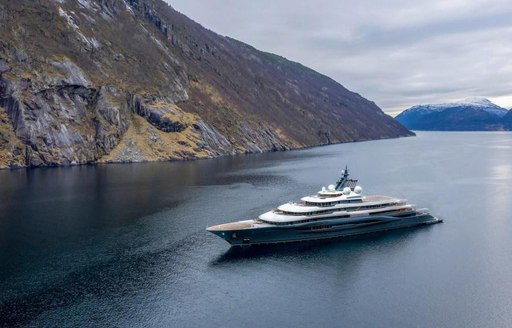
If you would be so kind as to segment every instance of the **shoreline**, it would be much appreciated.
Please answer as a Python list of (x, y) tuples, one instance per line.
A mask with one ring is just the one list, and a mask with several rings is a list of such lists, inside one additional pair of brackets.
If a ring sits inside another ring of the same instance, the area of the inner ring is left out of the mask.
[(236, 153), (232, 154), (228, 153), (215, 156), (205, 157), (177, 159), (147, 160), (141, 161), (111, 161), (105, 162), (97, 161), (86, 163), (73, 164), (53, 165), (31, 166), (7, 167), (0, 167), (0, 171), (16, 171), (24, 169), (41, 169), (64, 168), (87, 166), (95, 166), (115, 164), (140, 164), (162, 162), (183, 162), (216, 159), (231, 156), (229, 157), (241, 156), (254, 155), (268, 153), (297, 151), (320, 147), (324, 147), (348, 143), (356, 143), (396, 139), (403, 138), (416, 137), (416, 132), (411, 131), (412, 135), (408, 135), (393, 137), (389, 137), (374, 139), (364, 139), (349, 141), (337, 142), (322, 144), (300, 147), (286, 149), (272, 150), (258, 152)]

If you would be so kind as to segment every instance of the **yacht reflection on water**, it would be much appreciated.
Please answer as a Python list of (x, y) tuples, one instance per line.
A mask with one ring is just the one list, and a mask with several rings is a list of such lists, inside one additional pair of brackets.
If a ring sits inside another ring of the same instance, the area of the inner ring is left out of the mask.
[(364, 196), (361, 187), (357, 185), (357, 180), (349, 179), (349, 173), (346, 167), (336, 185), (325, 186), (315, 195), (303, 197), (300, 201), (284, 204), (275, 209), (260, 215), (257, 219), (234, 222), (208, 227), (208, 231), (224, 239), (233, 246), (244, 246), (313, 240), (349, 236), (438, 223), (443, 220), (433, 216), (425, 209), (418, 209), (404, 199), (378, 195)]
[(254, 260), (259, 261), (266, 258), (279, 259), (306, 259), (322, 257), (328, 254), (337, 254), (334, 256), (343, 256), (346, 260), (355, 258), (362, 254), (365, 254), (368, 248), (386, 253), (404, 248), (418, 236), (421, 231), (410, 229), (395, 229), (397, 230), (379, 232), (372, 234), (362, 234), (340, 238), (328, 238), (308, 241), (296, 242), (266, 244), (248, 247), (230, 247), (220, 254), (209, 263), (213, 266), (243, 262), (249, 260)]

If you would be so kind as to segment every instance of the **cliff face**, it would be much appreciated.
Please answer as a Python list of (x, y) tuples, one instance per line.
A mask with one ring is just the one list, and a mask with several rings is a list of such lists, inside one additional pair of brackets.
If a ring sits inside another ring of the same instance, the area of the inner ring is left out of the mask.
[(19, 0), (0, 2), (0, 167), (64, 165), (116, 161), (139, 161), (200, 158), (228, 154), (289, 149), (330, 143), (407, 136), (411, 133), (379, 109), (375, 104), (348, 90), (331, 79), (301, 65), (272, 54), (261, 52), (241, 42), (218, 35), (202, 27), (159, 0)]

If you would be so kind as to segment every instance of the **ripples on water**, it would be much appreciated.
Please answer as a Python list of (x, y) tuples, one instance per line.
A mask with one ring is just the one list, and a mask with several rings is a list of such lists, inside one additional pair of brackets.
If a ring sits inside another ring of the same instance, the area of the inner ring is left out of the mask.
[[(0, 326), (160, 326), (164, 327), (251, 326), (413, 326), (454, 327), (511, 326), (512, 261), (509, 254), (512, 247), (512, 205), (510, 200), (512, 181), (511, 133), (421, 133), (413, 138), (337, 145), (290, 152), (244, 156), (180, 163), (157, 163), (7, 171), (0, 172)], [(227, 243), (203, 230), (208, 225), (253, 217), (280, 204), (314, 192), (334, 181), (346, 163), (360, 180), (366, 194), (389, 194), (404, 197), (446, 219), (444, 224), (351, 238), (231, 250)]]

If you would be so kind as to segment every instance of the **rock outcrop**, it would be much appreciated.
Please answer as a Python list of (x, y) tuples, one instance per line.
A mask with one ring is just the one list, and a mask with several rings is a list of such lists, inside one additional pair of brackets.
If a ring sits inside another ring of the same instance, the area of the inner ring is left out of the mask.
[(200, 158), (231, 154), (283, 150), (332, 143), (413, 135), (372, 103), (329, 78), (279, 56), (259, 51), (243, 43), (217, 34), (202, 27), (159, 0), (18, 0), (0, 2), (0, 167), (46, 166), (67, 165), (101, 162), (125, 162)]

